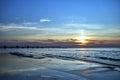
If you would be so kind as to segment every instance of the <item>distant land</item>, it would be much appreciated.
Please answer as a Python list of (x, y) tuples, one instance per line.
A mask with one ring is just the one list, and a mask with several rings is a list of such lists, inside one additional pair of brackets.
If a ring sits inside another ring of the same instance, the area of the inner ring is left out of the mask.
[(5, 45), (1, 46), (0, 44), (0, 48), (5, 48), (3, 49), (8, 48), (120, 48), (119, 44), (118, 46), (108, 45), (100, 46), (102, 45), (92, 46), (78, 46), (80, 45), (76, 46), (78, 45), (74, 46), (76, 45), (72, 46), (45, 46), (47, 45), (41, 46), (30, 46), (32, 45), (21, 46), (18, 45), (14, 46), (16, 45), (12, 46)]

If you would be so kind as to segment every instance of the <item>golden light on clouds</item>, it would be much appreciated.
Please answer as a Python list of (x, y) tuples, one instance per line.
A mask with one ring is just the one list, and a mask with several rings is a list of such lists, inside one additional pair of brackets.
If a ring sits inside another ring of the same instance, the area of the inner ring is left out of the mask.
[(76, 38), (78, 43), (79, 42), (81, 42), (79, 43), (83, 45), (87, 43), (88, 43), (88, 39), (91, 39), (89, 37), (85, 36), (80, 36)]

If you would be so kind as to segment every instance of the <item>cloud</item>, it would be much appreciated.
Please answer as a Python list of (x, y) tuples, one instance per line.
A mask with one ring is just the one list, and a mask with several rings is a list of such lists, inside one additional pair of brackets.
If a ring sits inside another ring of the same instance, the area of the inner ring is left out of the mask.
[(23, 25), (35, 25), (39, 23), (33, 22), (24, 22)]
[(80, 45), (81, 43), (80, 42), (76, 42), (76, 40), (74, 39), (58, 40), (52, 39), (47, 39), (45, 40), (11, 40), (7, 41), (3, 40), (5, 41), (0, 40), (0, 44), (2, 44), (0, 46), (5, 45), (9, 46), (12, 45), (16, 46), (17, 45), (26, 46), (27, 45), (34, 46), (49, 47), (120, 47), (120, 40), (87, 40), (90, 42), (86, 44), (88, 45)]
[(68, 23), (63, 25), (66, 26), (68, 28), (74, 27), (74, 29), (82, 29), (95, 30), (101, 29), (107, 25), (97, 24), (87, 24), (75, 23)]
[(27, 30), (38, 30), (38, 28), (36, 27), (30, 27), (17, 24), (13, 24), (5, 25), (0, 24), (0, 31), (4, 31), (15, 30), (21, 30), (19, 29), (24, 30), (26, 29)]
[(53, 20), (43, 18), (41, 19), (40, 20), (41, 24), (43, 22), (51, 22)]

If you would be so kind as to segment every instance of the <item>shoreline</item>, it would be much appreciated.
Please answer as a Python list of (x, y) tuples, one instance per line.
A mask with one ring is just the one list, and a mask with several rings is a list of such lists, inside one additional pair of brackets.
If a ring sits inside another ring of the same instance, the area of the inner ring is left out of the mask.
[[(105, 65), (109, 65), (113, 67), (120, 67), (120, 65), (111, 64), (103, 62), (99, 62), (94, 60), (87, 59), (90, 57), (88, 56), (85, 57), (87, 58), (77, 58), (64, 56), (58, 55), (48, 54), (44, 54), (43, 56), (43, 54), (40, 56), (35, 56), (32, 54), (27, 54), (27, 55), (22, 53), (16, 52), (11, 52), (13, 53), (9, 53), (9, 54), (21, 57), (25, 57), (37, 59), (41, 59), (46, 57), (53, 58), (63, 59), (67, 59), (80, 60), (90, 62), (97, 63)], [(93, 58), (104, 59), (102, 58), (109, 60), (111, 60), (120, 61), (119, 59), (114, 59), (101, 57), (91, 57)]]
[[(65, 59), (63, 59), (55, 57), (51, 57), (48, 55), (49, 57), (45, 57), (40, 59), (28, 58), (33, 56), (21, 57), (10, 55), (6, 55), (8, 56), (4, 56), (3, 60), (4, 62), (4, 59), (9, 59), (5, 61), (6, 65), (6, 66), (2, 66), (7, 70), (7, 65), (9, 65), (11, 68), (11, 72), (0, 73), (0, 78), (3, 80), (9, 80), (9, 78), (16, 80), (80, 80), (103, 80), (101, 79), (110, 80), (119, 80), (120, 78), (120, 72), (114, 69), (108, 65), (104, 65), (99, 63), (90, 62), (81, 60)], [(18, 67), (19, 68), (14, 68), (14, 67)], [(0, 57), (2, 57), (1, 54)], [(10, 65), (11, 63), (11, 67)], [(109, 79), (108, 77), (109, 75)]]

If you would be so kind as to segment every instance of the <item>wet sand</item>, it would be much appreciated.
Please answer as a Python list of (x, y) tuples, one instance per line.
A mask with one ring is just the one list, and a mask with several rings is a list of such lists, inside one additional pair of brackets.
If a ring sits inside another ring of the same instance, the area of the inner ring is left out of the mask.
[(39, 58), (32, 58), (32, 56), (28, 57), (17, 56), (9, 54), (0, 54), (0, 80), (120, 80), (120, 72), (117, 68), (113, 66), (107, 65), (96, 63), (85, 61), (70, 59), (65, 59), (54, 57), (44, 57), (37, 59)]

